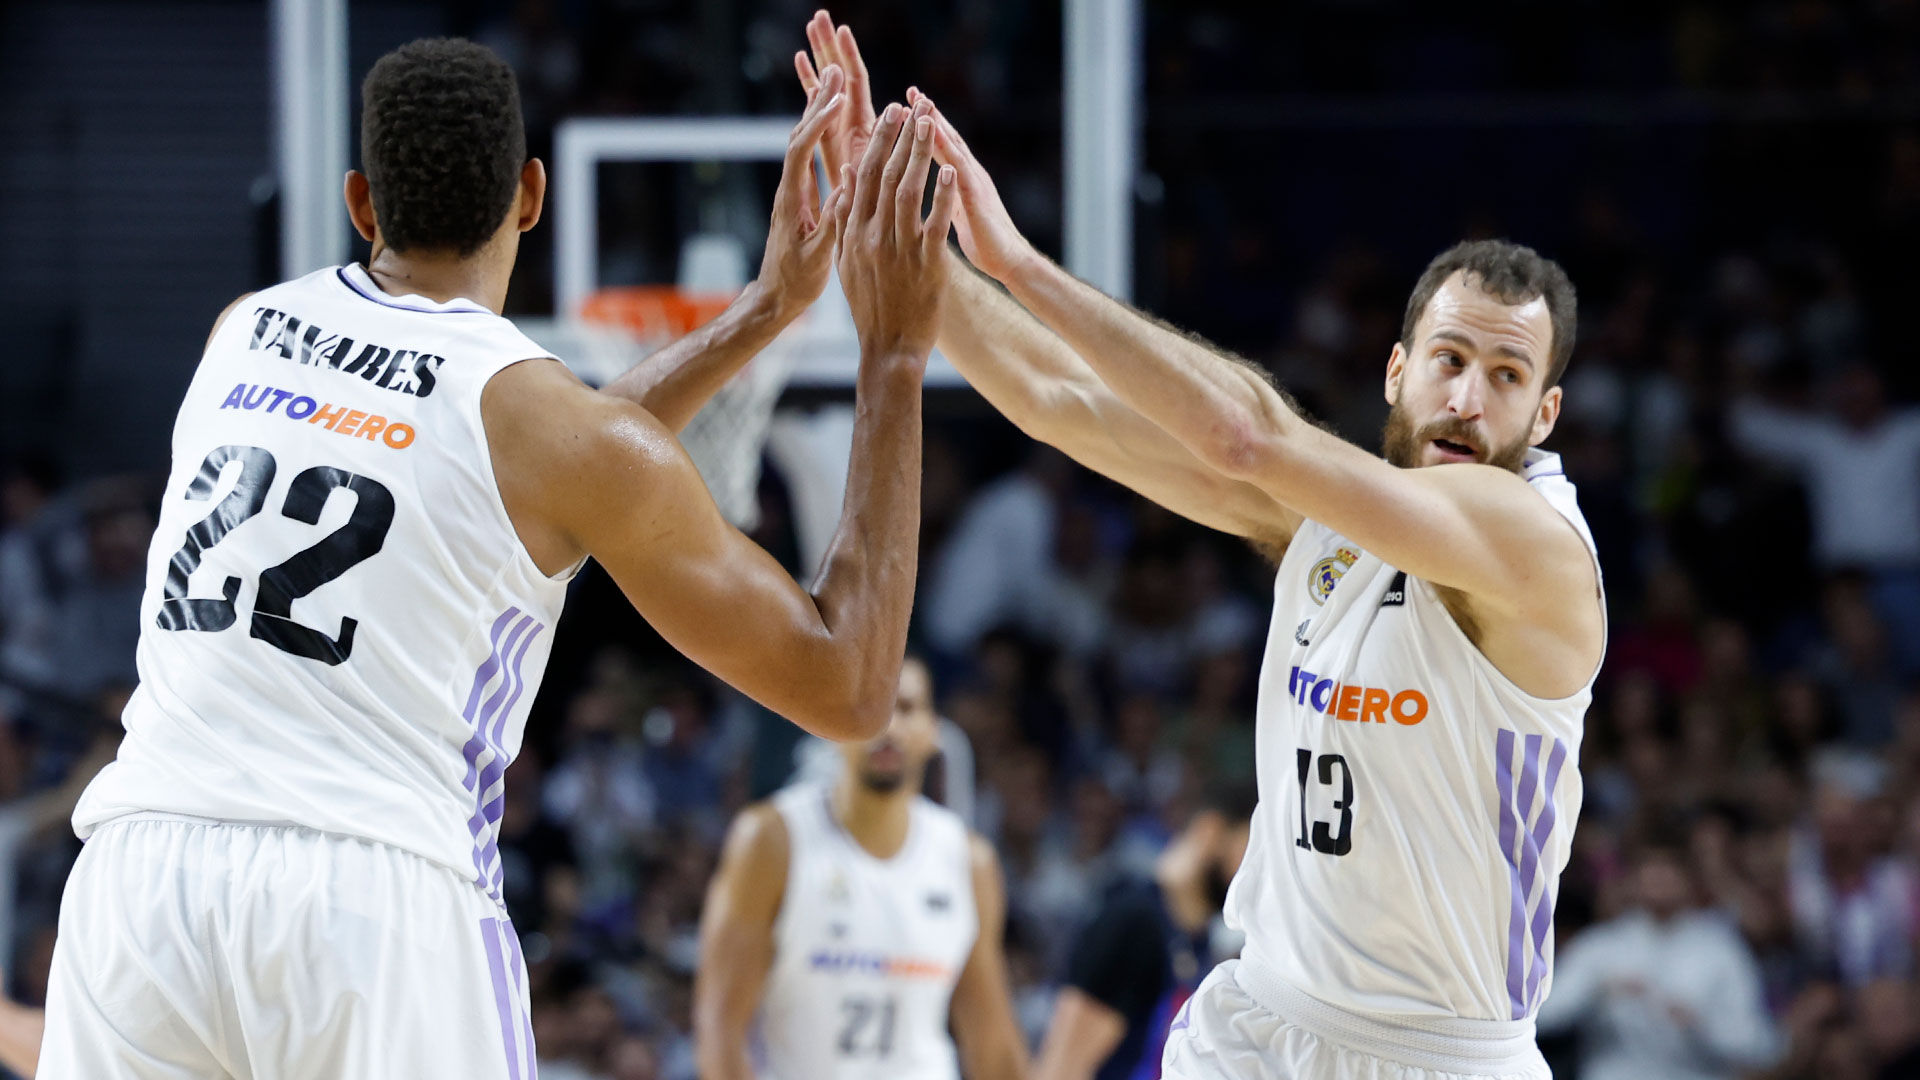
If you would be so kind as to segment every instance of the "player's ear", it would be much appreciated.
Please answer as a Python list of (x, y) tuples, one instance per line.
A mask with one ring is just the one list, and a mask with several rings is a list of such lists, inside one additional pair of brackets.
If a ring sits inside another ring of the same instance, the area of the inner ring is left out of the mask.
[(1407, 356), (1404, 346), (1396, 341), (1391, 353), (1385, 377), (1384, 390), (1385, 401), (1391, 406), (1397, 404)]
[(357, 233), (368, 242), (374, 241), (376, 234), (376, 219), (372, 202), (370, 184), (366, 176), (357, 170), (349, 170), (346, 174), (343, 187), (344, 198), (350, 219)]
[(1536, 412), (1529, 436), (1529, 445), (1537, 446), (1545, 440), (1554, 428), (1561, 410), (1563, 393), (1561, 386), (1555, 385), (1544, 392)]
[(522, 233), (532, 229), (541, 218), (547, 185), (547, 177), (543, 162), (537, 158), (529, 158), (522, 168), (518, 192), (516, 227)]

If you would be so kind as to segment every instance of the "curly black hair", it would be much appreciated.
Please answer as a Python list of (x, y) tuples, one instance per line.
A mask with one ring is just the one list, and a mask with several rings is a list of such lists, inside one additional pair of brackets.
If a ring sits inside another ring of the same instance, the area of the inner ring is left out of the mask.
[(463, 39), (435, 38), (411, 41), (380, 58), (362, 83), (363, 114), (362, 159), (384, 243), (395, 250), (453, 251), (463, 258), (474, 254), (493, 236), (516, 196), (520, 172), (526, 160), (526, 143), (516, 79), (511, 67), (490, 49)]

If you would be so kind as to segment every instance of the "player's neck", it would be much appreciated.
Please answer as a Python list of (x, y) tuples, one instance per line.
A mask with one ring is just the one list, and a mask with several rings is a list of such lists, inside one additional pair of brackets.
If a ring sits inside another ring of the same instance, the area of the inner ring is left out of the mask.
[(373, 253), (366, 267), (376, 285), (391, 295), (417, 295), (442, 304), (459, 299), (480, 303), (496, 313), (503, 311), (508, 281), (511, 274), (511, 262), (502, 263), (487, 250), (466, 259), (454, 255), (411, 251), (401, 254), (380, 246)]
[(916, 791), (908, 784), (890, 792), (875, 791), (856, 781), (844, 780), (835, 786), (830, 802), (833, 813), (841, 825), (860, 847), (879, 860), (892, 858), (904, 847), (911, 822), (911, 804)]

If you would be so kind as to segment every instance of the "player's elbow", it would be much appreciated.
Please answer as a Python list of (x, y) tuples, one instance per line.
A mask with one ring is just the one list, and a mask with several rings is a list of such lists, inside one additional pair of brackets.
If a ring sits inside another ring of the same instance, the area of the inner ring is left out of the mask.
[(849, 686), (844, 692), (833, 695), (815, 707), (812, 722), (802, 725), (815, 734), (834, 742), (860, 742), (875, 738), (885, 730), (891, 720), (894, 687), (890, 682), (883, 695), (869, 687)]
[(1275, 436), (1249, 417), (1226, 419), (1215, 425), (1201, 446), (1194, 448), (1206, 464), (1220, 474), (1234, 479), (1247, 480), (1260, 475), (1268, 469), (1277, 451)]

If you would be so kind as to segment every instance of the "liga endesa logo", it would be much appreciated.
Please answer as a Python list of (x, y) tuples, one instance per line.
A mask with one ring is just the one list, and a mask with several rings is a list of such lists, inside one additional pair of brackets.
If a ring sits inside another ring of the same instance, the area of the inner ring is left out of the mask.
[(1396, 692), (1353, 684), (1341, 684), (1294, 666), (1289, 676), (1289, 691), (1296, 701), (1336, 720), (1366, 723), (1384, 723), (1390, 718), (1402, 726), (1413, 726), (1422, 722), (1428, 714), (1429, 702), (1425, 694), (1415, 689), (1407, 689)]

